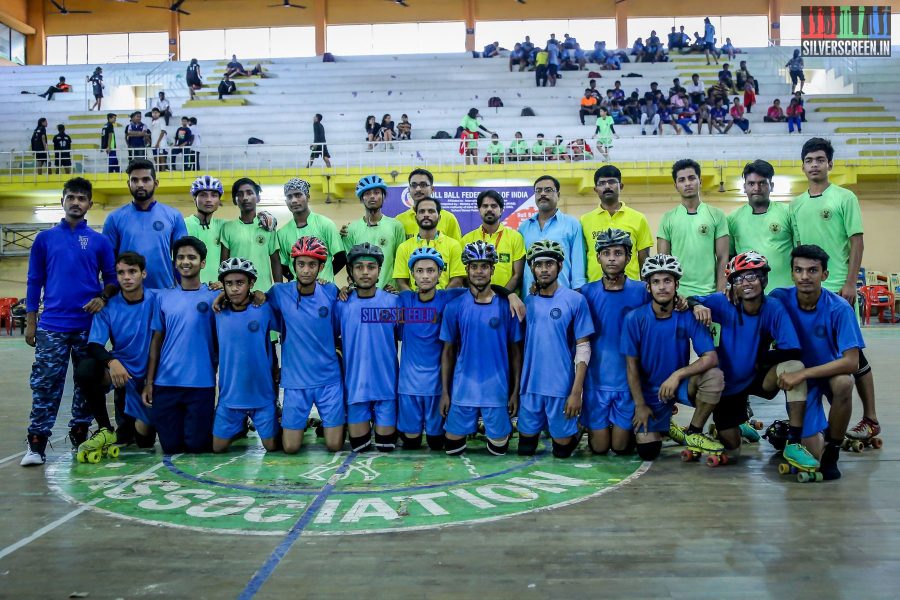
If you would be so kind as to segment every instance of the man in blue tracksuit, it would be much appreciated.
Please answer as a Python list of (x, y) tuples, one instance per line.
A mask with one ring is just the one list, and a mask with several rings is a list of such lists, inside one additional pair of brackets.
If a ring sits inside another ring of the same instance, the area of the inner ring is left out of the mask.
[[(87, 354), (87, 341), (93, 314), (101, 310), (111, 294), (115, 293), (115, 261), (111, 245), (105, 237), (89, 228), (85, 217), (92, 205), (92, 184), (84, 178), (73, 178), (65, 183), (61, 203), (66, 216), (58, 225), (37, 235), (30, 252), (27, 281), (25, 342), (36, 349), (30, 382), (33, 394), (33, 402), (28, 431), (28, 449), (21, 461), (22, 466), (39, 465), (45, 463), (45, 449), (57, 416), (70, 357), (76, 369), (79, 363)], [(77, 383), (74, 390), (70, 436), (74, 447), (85, 441), (92, 418), (85, 396)], [(43, 309), (38, 322), (37, 315), (42, 302)], [(105, 289), (98, 280), (101, 273)]]

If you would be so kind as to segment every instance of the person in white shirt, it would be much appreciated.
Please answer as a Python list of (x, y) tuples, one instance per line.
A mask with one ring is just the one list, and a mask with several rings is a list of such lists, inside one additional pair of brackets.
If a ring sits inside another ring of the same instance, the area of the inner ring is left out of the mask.
[(168, 171), (168, 166), (167, 164), (168, 146), (167, 125), (165, 124), (159, 108), (155, 107), (151, 110), (150, 135), (150, 144), (156, 165), (157, 171)]
[(199, 170), (200, 166), (200, 150), (202, 146), (202, 137), (199, 129), (198, 122), (196, 117), (191, 117), (189, 120), (191, 131), (193, 135), (193, 140), (190, 145), (191, 147), (193, 170)]
[(165, 96), (165, 92), (160, 91), (158, 95), (158, 99), (156, 99), (150, 109), (157, 108), (164, 120), (166, 126), (169, 126), (169, 121), (172, 115), (171, 110), (170, 102)]
[(692, 81), (687, 85), (686, 90), (691, 100), (691, 103), (699, 105), (702, 103), (705, 98), (705, 91), (704, 84), (699, 80), (699, 75), (695, 73), (692, 76)]

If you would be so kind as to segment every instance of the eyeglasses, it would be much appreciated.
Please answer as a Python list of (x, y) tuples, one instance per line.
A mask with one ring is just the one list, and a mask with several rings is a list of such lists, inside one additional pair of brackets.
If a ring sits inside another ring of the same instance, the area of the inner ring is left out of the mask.
[(600, 180), (596, 182), (596, 186), (600, 188), (606, 187), (608, 186), (612, 187), (619, 184), (619, 181), (616, 179), (609, 179), (607, 180)]
[(733, 279), (734, 284), (740, 284), (746, 282), (751, 283), (755, 282), (759, 280), (759, 276), (756, 272), (744, 273), (746, 274), (736, 275)]
[(433, 185), (427, 182), (420, 182), (416, 183), (409, 183), (409, 188), (414, 189), (416, 189), (430, 187)]
[(555, 187), (545, 187), (543, 188), (534, 188), (534, 193), (537, 195), (546, 194), (548, 195), (557, 193)]

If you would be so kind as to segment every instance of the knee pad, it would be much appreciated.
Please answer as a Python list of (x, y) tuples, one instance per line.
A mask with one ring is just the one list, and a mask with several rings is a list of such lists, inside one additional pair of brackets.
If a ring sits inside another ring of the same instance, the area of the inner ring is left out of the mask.
[(555, 440), (552, 440), (552, 453), (555, 458), (569, 458), (575, 450), (580, 442), (580, 438), (576, 435), (568, 442), (563, 444), (559, 443)]
[(457, 440), (446, 438), (444, 440), (444, 449), (447, 455), (460, 455), (465, 452), (467, 444), (465, 437)]
[(86, 391), (93, 392), (101, 392), (101, 380), (103, 373), (100, 362), (92, 358), (86, 358), (80, 361), (74, 373), (74, 379), (80, 388)]
[(637, 443), (636, 446), (637, 453), (642, 460), (649, 461), (655, 460), (659, 456), (662, 445), (662, 441), (653, 441), (655, 442)]
[(535, 454), (540, 440), (540, 434), (529, 436), (519, 433), (518, 450), (518, 455), (523, 456), (531, 456)]
[(134, 430), (134, 440), (136, 444), (139, 448), (146, 449), (153, 448), (155, 443), (156, 435), (155, 431), (149, 434), (145, 435), (140, 433), (136, 430)]
[(854, 377), (858, 379), (859, 378), (871, 372), (871, 367), (869, 363), (862, 350), (859, 350), (859, 361), (858, 370), (854, 373)]
[(392, 434), (385, 434), (375, 433), (375, 447), (380, 452), (392, 452), (396, 449), (398, 434), (395, 430)]
[[(787, 402), (806, 402), (808, 389), (807, 382), (803, 381), (792, 389), (785, 392)], [(805, 367), (802, 362), (798, 360), (792, 360), (779, 363), (776, 367), (776, 374), (781, 375), (784, 373), (793, 373), (801, 370)]]
[(501, 456), (506, 454), (509, 446), (509, 436), (507, 436), (502, 439), (496, 440), (488, 438), (487, 441), (487, 448), (490, 453), (497, 456)]
[(699, 375), (699, 380), (696, 395), (697, 400), (709, 404), (718, 404), (725, 386), (724, 374), (720, 368), (712, 368)]
[[(422, 435), (414, 436), (408, 436), (400, 432), (399, 437), (402, 443), (402, 448), (405, 450), (413, 450), (420, 449), (422, 445)], [(376, 433), (376, 441), (378, 435)]]
[(430, 435), (426, 434), (426, 441), (429, 448), (434, 451), (439, 451), (444, 449), (445, 439), (443, 435)]
[(624, 456), (633, 454), (635, 450), (635, 440), (633, 434), (629, 439), (628, 443), (626, 444), (625, 448), (621, 449), (612, 448), (613, 452), (618, 456)]
[(356, 437), (351, 435), (350, 437), (349, 435), (351, 450), (358, 453), (367, 451), (371, 449), (372, 442), (371, 441), (371, 431), (365, 435)]

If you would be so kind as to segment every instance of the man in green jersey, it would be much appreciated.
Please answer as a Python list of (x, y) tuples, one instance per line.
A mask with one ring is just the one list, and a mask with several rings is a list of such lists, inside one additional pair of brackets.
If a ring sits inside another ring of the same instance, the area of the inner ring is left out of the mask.
[[(802, 170), (808, 181), (808, 191), (795, 198), (790, 206), (797, 244), (813, 244), (820, 247), (830, 256), (828, 277), (823, 283), (823, 287), (843, 297), (851, 306), (855, 306), (857, 292), (856, 283), (863, 256), (864, 246), (862, 217), (858, 199), (852, 191), (830, 183), (829, 174), (833, 167), (834, 149), (830, 142), (822, 138), (810, 138), (801, 149)], [(868, 440), (881, 433), (876, 411), (874, 381), (870, 365), (860, 350), (860, 368), (855, 374), (856, 388), (863, 405), (863, 419), (846, 432), (848, 437), (859, 440)]]
[(695, 160), (683, 159), (673, 163), (672, 174), (676, 189), (681, 196), (681, 204), (663, 215), (657, 236), (657, 253), (677, 256), (683, 268), (683, 276), (680, 281), (680, 293), (685, 296), (706, 295), (725, 289), (724, 269), (728, 260), (729, 242), (728, 223), (722, 210), (703, 203), (700, 198), (701, 180), (701, 167)]
[(367, 242), (380, 248), (384, 255), (384, 259), (380, 269), (377, 287), (382, 289), (388, 285), (395, 287), (393, 276), (395, 255), (398, 247), (405, 241), (406, 237), (403, 225), (396, 219), (384, 215), (382, 211), (387, 191), (387, 185), (380, 176), (370, 175), (359, 180), (356, 189), (356, 193), (365, 211), (362, 218), (345, 225), (340, 229), (345, 251), (349, 251), (353, 246)]
[(727, 216), (729, 230), (731, 237), (730, 254), (734, 256), (753, 250), (765, 256), (771, 270), (768, 274), (768, 283), (765, 289), (766, 294), (777, 288), (793, 286), (791, 271), (791, 251), (798, 243), (796, 239), (792, 213), (786, 204), (769, 201), (773, 187), (774, 169), (771, 164), (763, 160), (756, 160), (746, 164), (743, 171), (744, 191), (749, 202)]
[(508, 146), (506, 162), (527, 161), (530, 157), (529, 153), (530, 149), (528, 143), (524, 140), (521, 132), (517, 131), (514, 135), (514, 141)]
[(188, 234), (203, 241), (208, 250), (206, 265), (200, 272), (201, 281), (205, 283), (212, 289), (220, 289), (221, 285), (218, 280), (218, 269), (221, 262), (220, 257), (221, 250), (220, 245), (222, 227), (227, 222), (223, 219), (214, 218), (213, 214), (221, 207), (221, 197), (224, 192), (223, 184), (217, 179), (207, 174), (196, 179), (192, 185), (190, 191), (196, 207), (196, 213), (184, 219)]
[(292, 214), (293, 219), (280, 229), (276, 235), (283, 277), (289, 281), (293, 280), (296, 274), (291, 254), (294, 244), (302, 237), (314, 237), (322, 241), (327, 249), (327, 258), (319, 274), (320, 278), (332, 283), (336, 273), (340, 272), (346, 264), (346, 254), (337, 227), (331, 219), (317, 213), (313, 213), (309, 207), (310, 195), (310, 184), (303, 179), (293, 178), (283, 185), (285, 203)]
[(505, 160), (505, 147), (500, 143), (498, 134), (495, 133), (491, 135), (491, 141), (486, 150), (485, 162), (492, 164), (503, 164)]
[(257, 213), (261, 188), (256, 182), (249, 178), (240, 178), (232, 186), (232, 196), (234, 204), (240, 208), (240, 218), (224, 223), (221, 233), (221, 260), (226, 261), (232, 256), (242, 257), (252, 262), (257, 269), (258, 277), (253, 287), (254, 291), (266, 292), (274, 282), (281, 282), (282, 275), (273, 217), (267, 213)]

